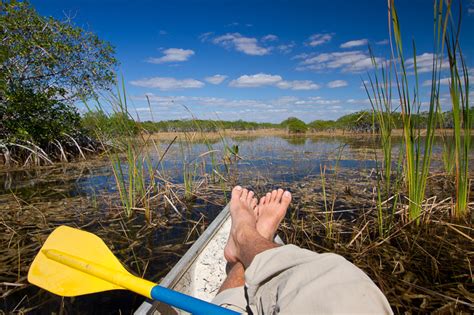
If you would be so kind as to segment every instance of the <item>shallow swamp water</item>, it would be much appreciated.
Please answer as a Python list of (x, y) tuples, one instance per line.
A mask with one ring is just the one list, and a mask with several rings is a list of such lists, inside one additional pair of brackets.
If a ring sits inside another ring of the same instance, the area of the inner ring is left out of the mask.
[[(260, 196), (268, 190), (280, 187), (291, 190), (294, 195), (293, 212), (303, 200), (314, 199), (314, 209), (322, 211), (321, 188), (308, 189), (313, 183), (321, 181), (322, 170), (328, 178), (328, 187), (337, 182), (344, 191), (354, 191), (351, 195), (366, 196), (364, 202), (368, 204), (374, 199), (371, 185), (377, 165), (375, 151), (381, 158), (378, 140), (368, 136), (308, 137), (245, 136), (225, 139), (229, 146), (238, 145), (238, 154), (226, 165), (222, 165), (224, 146), (220, 140), (212, 144), (200, 142), (175, 142), (160, 162), (160, 155), (153, 156), (153, 161), (163, 186), (170, 190), (169, 199), (163, 201), (162, 206), (152, 209), (152, 223), (147, 224), (140, 209), (129, 219), (122, 211), (112, 170), (107, 157), (96, 157), (91, 160), (25, 170), (0, 170), (0, 225), (3, 232), (0, 238), (0, 312), (8, 313), (73, 314), (131, 314), (144, 299), (129, 292), (110, 292), (73, 298), (60, 298), (28, 284), (26, 278), (28, 268), (34, 256), (47, 236), (55, 227), (65, 224), (95, 233), (101, 237), (131, 272), (156, 282), (165, 275), (199, 236), (227, 202), (229, 189), (237, 183), (255, 190)], [(192, 164), (194, 182), (193, 187), (194, 198), (183, 201), (183, 168)], [(432, 165), (433, 173), (442, 172), (441, 145), (435, 145)], [(341, 216), (357, 216), (357, 210), (342, 202), (334, 207)], [(394, 145), (394, 162), (402, 140), (397, 138)], [(170, 141), (159, 142), (160, 150), (165, 151)], [(214, 154), (207, 153), (210, 144)], [(218, 172), (212, 170), (217, 166)]]

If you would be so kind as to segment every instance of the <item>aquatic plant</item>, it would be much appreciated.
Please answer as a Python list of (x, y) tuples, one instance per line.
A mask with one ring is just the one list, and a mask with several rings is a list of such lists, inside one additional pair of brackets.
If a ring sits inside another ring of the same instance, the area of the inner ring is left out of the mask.
[(403, 48), (401, 31), (397, 11), (393, 0), (389, 1), (390, 24), (389, 22), (390, 40), (394, 70), (394, 75), (400, 102), (401, 118), (403, 125), (403, 135), (405, 150), (404, 172), (408, 195), (408, 220), (415, 220), (419, 225), (422, 212), (422, 203), (425, 197), (426, 184), (429, 173), (435, 129), (437, 125), (437, 110), (439, 106), (439, 93), (440, 79), (447, 22), (446, 16), (450, 15), (450, 2), (445, 9), (442, 1), (435, 1), (434, 8), (434, 47), (430, 96), (427, 115), (426, 128), (420, 129), (418, 117), (412, 114), (419, 114), (422, 104), (419, 85), (416, 45), (413, 41), (413, 56), (414, 86), (410, 86), (408, 78), (408, 71)]
[(448, 33), (446, 40), (446, 46), (448, 55), (450, 75), (449, 90), (452, 104), (453, 130), (454, 153), (455, 175), (455, 183), (456, 191), (455, 206), (453, 210), (453, 216), (458, 217), (466, 215), (468, 208), (468, 204), (470, 188), (469, 169), (469, 153), (471, 145), (471, 138), (472, 118), (469, 106), (469, 73), (460, 47), (459, 36), (461, 18), (459, 17), (459, 23), (456, 32)]
[[(189, 160), (192, 155), (192, 147), (193, 141), (191, 137), (188, 133), (184, 133), (185, 142), (180, 142), (180, 147), (183, 165), (182, 169), (184, 189), (184, 196), (185, 200), (190, 200), (194, 195), (194, 183), (196, 179), (198, 174), (197, 175), (199, 161), (196, 159)], [(205, 160), (203, 160), (203, 161), (205, 165)]]
[(156, 144), (150, 142), (146, 133), (140, 127), (139, 123), (134, 120), (128, 109), (127, 96), (123, 79), (122, 80), (122, 87), (117, 86), (117, 92), (109, 95), (103, 100), (110, 105), (113, 114), (107, 115), (100, 100), (96, 99), (95, 112), (85, 100), (84, 102), (89, 110), (88, 123), (93, 126), (97, 137), (101, 142), (105, 153), (109, 159), (122, 206), (128, 218), (137, 210), (144, 211), (146, 221), (151, 222), (151, 199), (158, 191), (155, 168), (152, 162), (152, 150), (158, 150)]
[(454, 143), (450, 134), (450, 130), (445, 129), (451, 127), (446, 116), (449, 114), (452, 116), (452, 113), (448, 113), (444, 114), (441, 111), (441, 107), (438, 108), (439, 126), (442, 144), (442, 159), (443, 165), (446, 173), (450, 176), (454, 175), (454, 168), (455, 162), (454, 164), (455, 159), (454, 154)]
[(329, 207), (328, 202), (328, 198), (326, 190), (326, 166), (324, 166), (320, 165), (320, 174), (321, 182), (322, 194), (324, 206), (325, 221), (326, 231), (326, 237), (328, 238), (332, 237), (333, 217), (333, 213), (334, 205), (336, 198), (335, 194), (332, 200), (331, 207)]
[[(363, 81), (364, 88), (371, 104), (373, 112), (373, 131), (379, 133), (382, 147), (383, 156), (381, 176), (377, 176), (377, 209), (379, 233), (382, 237), (387, 230), (384, 218), (384, 210), (390, 214), (390, 220), (392, 222), (398, 198), (398, 193), (392, 191), (392, 130), (394, 127), (392, 101), (392, 74), (393, 66), (391, 60), (380, 67), (380, 75), (376, 59), (369, 47), (374, 72), (373, 77), (369, 74), (368, 76), (369, 82)], [(392, 203), (386, 202), (393, 193), (395, 196)], [(375, 159), (378, 160), (376, 152), (375, 153)], [(382, 177), (384, 184), (381, 183)], [(368, 85), (370, 83), (370, 91)]]
[[(326, 234), (326, 238), (333, 238), (334, 236), (333, 230), (334, 222), (334, 210), (337, 198), (336, 192), (333, 192), (331, 200), (328, 200), (327, 188), (326, 186), (327, 182), (326, 173), (327, 167), (320, 164), (320, 176), (322, 193), (324, 208), (325, 220)], [(345, 145), (343, 145), (338, 148), (337, 158), (336, 158), (333, 170), (333, 177), (336, 181), (338, 174), (338, 170), (342, 155)]]
[[(176, 142), (177, 136), (172, 140), (163, 152), (139, 119), (138, 114), (136, 119), (130, 114), (124, 82), (122, 78), (122, 86), (117, 88), (117, 93), (109, 95), (106, 99), (113, 112), (108, 115), (98, 99), (94, 112), (88, 105), (89, 111), (84, 123), (87, 127), (95, 131), (102, 142), (105, 151), (111, 163), (117, 189), (123, 209), (129, 218), (136, 211), (143, 211), (148, 222), (151, 222), (152, 202), (159, 195), (163, 195), (164, 200), (177, 211), (172, 199), (182, 202), (195, 198), (197, 190), (209, 176), (212, 181), (220, 183), (223, 190), (225, 189), (226, 174), (222, 174), (217, 155), (220, 151), (214, 148), (213, 143), (199, 125), (198, 121), (190, 111), (195, 124), (194, 129), (199, 131), (200, 138), (208, 149), (197, 156), (193, 149), (195, 142), (196, 132), (182, 132), (183, 138), (178, 142), (181, 151), (182, 173), (182, 185), (177, 186), (166, 179), (166, 171), (163, 166), (162, 161), (172, 144)], [(183, 192), (183, 201), (170, 187), (172, 186)], [(224, 137), (220, 135), (221, 141), (224, 147), (223, 152), (228, 151)], [(225, 159), (226, 154), (222, 153), (224, 166), (230, 162)], [(153, 116), (150, 103), (148, 99), (152, 120)], [(220, 132), (219, 128), (215, 125), (214, 129)], [(210, 171), (207, 166), (210, 159)], [(159, 187), (159, 182), (164, 184)]]

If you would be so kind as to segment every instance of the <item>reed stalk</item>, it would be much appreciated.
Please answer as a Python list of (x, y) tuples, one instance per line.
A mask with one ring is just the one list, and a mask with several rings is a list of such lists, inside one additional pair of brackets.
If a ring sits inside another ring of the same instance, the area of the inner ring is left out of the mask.
[(189, 161), (189, 157), (191, 156), (192, 152), (192, 140), (186, 132), (185, 134), (185, 143), (180, 142), (181, 153), (182, 157), (183, 165), (183, 171), (182, 169), (183, 174), (184, 194), (185, 199), (188, 200), (192, 199), (194, 192), (194, 183), (197, 176), (198, 162), (196, 159)]
[(452, 140), (452, 137), (446, 129), (448, 128), (446, 120), (445, 114), (442, 113), (441, 106), (438, 110), (438, 117), (440, 118), (439, 127), (441, 129), (442, 149), (442, 160), (445, 172), (450, 176), (454, 175), (454, 164), (455, 159), (454, 152), (454, 144)]
[[(123, 79), (122, 81), (122, 87), (117, 87), (117, 93), (109, 96), (105, 101), (109, 102), (112, 109), (112, 115), (109, 115), (105, 121), (97, 120), (96, 134), (103, 147), (105, 152), (109, 159), (122, 206), (125, 213), (128, 217), (132, 216), (135, 210), (139, 209), (144, 211), (147, 222), (151, 222), (151, 199), (153, 195), (157, 193), (156, 173), (152, 161), (149, 142), (145, 131), (140, 129), (139, 124), (133, 119), (128, 110), (127, 97)], [(101, 103), (97, 98), (95, 111), (105, 113)], [(92, 112), (92, 109), (86, 104), (87, 108)]]
[[(455, 30), (449, 33), (446, 39), (446, 46), (448, 55), (450, 76), (449, 89), (452, 106), (453, 123), (454, 161), (455, 185), (456, 189), (455, 194), (455, 206), (453, 210), (453, 216), (458, 218), (466, 215), (468, 211), (468, 204), (470, 188), (469, 169), (469, 153), (471, 145), (471, 136), (472, 118), (469, 106), (469, 76), (467, 67), (460, 47), (459, 36), (461, 18), (459, 17), (459, 24)], [(454, 28), (452, 23), (450, 27)]]
[(331, 207), (329, 207), (328, 202), (328, 198), (326, 190), (326, 166), (324, 166), (320, 165), (321, 186), (322, 188), (323, 199), (325, 215), (326, 234), (326, 238), (332, 238), (333, 218), (333, 210), (335, 198), (335, 196), (334, 195), (333, 201), (331, 205)]
[(440, 76), (442, 64), (447, 21), (445, 17), (450, 15), (450, 3), (447, 4), (446, 11), (442, 1), (434, 0), (434, 47), (431, 80), (430, 98), (428, 108), (426, 128), (421, 128), (419, 119), (422, 102), (419, 90), (419, 82), (417, 61), (416, 57), (417, 53), (415, 44), (413, 41), (413, 57), (414, 85), (409, 84), (408, 76), (409, 76), (404, 54), (400, 24), (394, 0), (389, 0), (390, 34), (394, 34), (390, 38), (390, 44), (392, 51), (392, 60), (394, 60), (394, 75), (400, 102), (401, 116), (403, 127), (403, 135), (405, 150), (404, 172), (408, 195), (408, 220), (415, 220), (419, 225), (422, 209), (422, 203), (425, 197), (426, 185), (429, 173), (435, 129), (437, 125), (437, 111), (439, 107), (439, 98)]
[[(325, 214), (326, 238), (333, 238), (334, 213), (335, 204), (337, 199), (337, 194), (333, 191), (332, 198), (330, 201), (330, 206), (329, 203), (328, 196), (326, 186), (327, 181), (326, 178), (326, 165), (320, 165), (320, 174), (323, 199)], [(342, 145), (338, 150), (338, 152), (334, 167), (334, 180), (337, 180), (339, 165), (345, 145)]]
[[(364, 88), (369, 99), (373, 111), (374, 131), (380, 135), (383, 157), (381, 176), (377, 176), (377, 206), (378, 228), (380, 236), (384, 236), (388, 230), (384, 219), (385, 212), (389, 212), (391, 225), (398, 198), (395, 198), (393, 203), (385, 203), (385, 207), (383, 201), (389, 199), (393, 193), (398, 195), (398, 192), (392, 192), (392, 185), (391, 181), (392, 171), (392, 130), (394, 126), (392, 103), (392, 61), (387, 62), (386, 64), (381, 66), (380, 71), (375, 57), (369, 46), (374, 72), (374, 76), (368, 75), (370, 87), (363, 81)], [(378, 158), (375, 150), (375, 157), (378, 170)]]

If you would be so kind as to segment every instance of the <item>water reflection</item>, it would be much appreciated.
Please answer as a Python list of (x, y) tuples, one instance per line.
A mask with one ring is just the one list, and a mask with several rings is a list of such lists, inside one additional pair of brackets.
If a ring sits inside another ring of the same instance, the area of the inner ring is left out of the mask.
[[(241, 174), (247, 174), (263, 177), (270, 181), (293, 181), (309, 175), (319, 175), (321, 164), (332, 168), (338, 160), (340, 168), (360, 169), (375, 168), (374, 149), (380, 148), (380, 139), (369, 135), (360, 137), (344, 136), (327, 137), (315, 136), (297, 136), (279, 137), (275, 136), (257, 137), (230, 137), (224, 138), (228, 146), (239, 145), (239, 154), (243, 159), (238, 162), (237, 168)], [(108, 160), (100, 160), (89, 163), (68, 164), (40, 169), (10, 171), (4, 170), (0, 175), (0, 195), (14, 192), (26, 198), (39, 192), (46, 193), (51, 198), (55, 197), (55, 191), (60, 193), (56, 198), (81, 195), (87, 196), (102, 191), (108, 192), (116, 190), (112, 172)], [(183, 163), (199, 163), (203, 171), (212, 172), (211, 153), (201, 157), (202, 152), (209, 152), (209, 144), (215, 150), (214, 157), (217, 161), (222, 161), (222, 154), (224, 147), (222, 140), (216, 138), (214, 143), (202, 141), (197, 141), (192, 144), (181, 142), (175, 143), (168, 152), (162, 162), (157, 166), (160, 156), (152, 157), (153, 165), (174, 182), (179, 183), (183, 180)], [(402, 143), (402, 137), (393, 137), (394, 154), (396, 155)], [(159, 143), (162, 151), (167, 147), (168, 143), (163, 141)], [(434, 154), (441, 152), (441, 145), (435, 145)]]

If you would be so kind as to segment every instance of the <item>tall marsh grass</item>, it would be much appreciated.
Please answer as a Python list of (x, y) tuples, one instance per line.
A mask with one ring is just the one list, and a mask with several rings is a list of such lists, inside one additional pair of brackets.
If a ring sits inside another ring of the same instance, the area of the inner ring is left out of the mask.
[[(110, 94), (106, 101), (112, 109), (112, 114), (104, 119), (96, 121), (97, 125), (96, 131), (97, 137), (101, 142), (105, 152), (111, 164), (112, 170), (120, 200), (125, 213), (129, 218), (135, 211), (139, 210), (144, 212), (146, 220), (150, 223), (152, 214), (151, 203), (152, 198), (158, 191), (156, 167), (153, 165), (152, 156), (159, 156), (158, 147), (151, 139), (154, 145), (151, 145), (146, 133), (141, 130), (136, 122), (130, 114), (128, 108), (126, 90), (122, 82), (122, 88), (118, 87), (116, 94)], [(96, 100), (95, 113), (105, 113), (103, 106), (99, 100)], [(94, 112), (92, 108), (87, 104), (86, 105), (90, 112)], [(100, 118), (100, 115), (94, 115)], [(151, 152), (155, 150), (158, 152)]]
[[(459, 42), (460, 20), (456, 26), (453, 21), (450, 1), (446, 2), (439, 0), (434, 1), (433, 31), (433, 54), (429, 98), (426, 103), (422, 99), (419, 82), (416, 44), (412, 43), (412, 61), (408, 64), (403, 46), (402, 32), (394, 0), (389, 0), (389, 27), (391, 59), (379, 70), (371, 51), (374, 70), (374, 77), (370, 76), (367, 85), (364, 81), (365, 89), (373, 108), (374, 120), (377, 124), (381, 139), (383, 154), (383, 175), (384, 185), (378, 184), (378, 201), (377, 201), (379, 232), (383, 236), (385, 229), (384, 214), (385, 210), (381, 204), (389, 205), (385, 201), (393, 196), (396, 205), (399, 188), (392, 185), (392, 130), (394, 123), (392, 114), (398, 109), (401, 113), (401, 118), (403, 137), (403, 176), (406, 189), (407, 219), (420, 223), (423, 216), (422, 209), (429, 174), (436, 128), (444, 125), (440, 102), (441, 96), (440, 92), (441, 76), (447, 65), (442, 62), (446, 60), (445, 49), (449, 63), (449, 91), (452, 108), (453, 132), (451, 137), (443, 133), (444, 145), (442, 158), (448, 174), (454, 172), (456, 186), (454, 216), (463, 216), (467, 212), (470, 187), (468, 166), (471, 137), (472, 117), (469, 106), (469, 83), (468, 70), (461, 52)], [(394, 81), (398, 105), (394, 110), (391, 86)], [(420, 120), (425, 114), (426, 122)], [(392, 218), (394, 212), (392, 207)]]
[(449, 62), (450, 77), (449, 86), (450, 97), (452, 104), (453, 126), (454, 159), (455, 171), (455, 182), (456, 192), (455, 205), (453, 213), (454, 217), (461, 217), (466, 215), (468, 208), (468, 204), (470, 188), (469, 169), (469, 153), (471, 146), (471, 116), (469, 104), (469, 78), (468, 69), (462, 54), (459, 39), (460, 23), (461, 19), (459, 16), (459, 24), (457, 28), (456, 33), (452, 32), (446, 37), (446, 44)]
[[(440, 77), (442, 66), (444, 47), (444, 40), (446, 36), (447, 18), (450, 14), (450, 3), (445, 7), (442, 1), (434, 1), (434, 40), (430, 95), (428, 103), (426, 128), (420, 128), (419, 115), (422, 109), (422, 102), (419, 83), (416, 46), (413, 41), (413, 70), (407, 67), (400, 24), (394, 0), (390, 0), (389, 5), (389, 12), (391, 21), (390, 28), (391, 37), (390, 42), (394, 71), (393, 71), (399, 99), (403, 128), (404, 150), (404, 173), (408, 194), (408, 220), (415, 220), (419, 225), (422, 212), (422, 204), (425, 198), (425, 192), (430, 169), (432, 150), (437, 122), (437, 114), (439, 106)], [(409, 71), (413, 71), (414, 82), (410, 85)]]
[[(215, 149), (212, 142), (207, 138), (198, 121), (190, 111), (198, 133), (192, 132), (182, 132), (179, 140), (175, 137), (163, 151), (158, 144), (141, 122), (130, 114), (125, 87), (122, 81), (122, 86), (117, 88), (117, 92), (104, 98), (112, 112), (107, 114), (100, 101), (96, 99), (96, 105), (93, 109), (86, 103), (89, 113), (89, 119), (95, 119), (94, 129), (111, 164), (113, 174), (122, 207), (128, 217), (132, 216), (136, 211), (143, 211), (147, 221), (151, 222), (153, 210), (156, 206), (158, 196), (163, 195), (164, 200), (177, 211), (172, 199), (183, 204), (192, 200), (197, 196), (197, 192), (206, 182), (218, 183), (225, 190), (229, 166), (234, 160), (228, 158), (229, 149), (224, 136), (220, 135), (223, 149)], [(175, 178), (177, 174), (171, 174), (164, 168), (163, 159), (175, 142), (179, 146), (180, 154), (182, 182), (172, 183), (168, 177)], [(197, 138), (206, 146), (202, 153), (196, 151), (194, 146)], [(148, 100), (151, 116), (153, 118), (150, 101)], [(217, 131), (221, 134), (220, 130), (216, 127)], [(218, 159), (222, 156), (222, 162)]]
[[(363, 81), (364, 88), (371, 104), (373, 112), (374, 128), (374, 132), (379, 132), (382, 148), (383, 156), (381, 176), (377, 176), (377, 211), (379, 234), (383, 237), (388, 228), (384, 219), (388, 211), (392, 222), (394, 211), (396, 207), (398, 194), (394, 197), (394, 202), (390, 203), (384, 201), (390, 199), (392, 192), (392, 131), (394, 127), (394, 110), (392, 104), (392, 60), (379, 67), (370, 47), (369, 47), (374, 73), (372, 77), (369, 73), (368, 82)], [(377, 154), (376, 153), (375, 157), (378, 162)]]
[(449, 131), (446, 128), (447, 123), (445, 115), (442, 112), (440, 107), (438, 111), (438, 117), (440, 118), (439, 125), (440, 130), (441, 128), (442, 150), (442, 160), (445, 172), (450, 176), (454, 175), (454, 147), (454, 143), (451, 136)]

